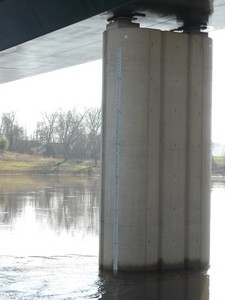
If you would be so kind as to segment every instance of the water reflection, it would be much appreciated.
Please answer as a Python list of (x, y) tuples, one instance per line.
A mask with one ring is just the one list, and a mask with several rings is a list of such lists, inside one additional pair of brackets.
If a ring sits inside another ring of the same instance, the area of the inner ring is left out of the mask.
[(132, 274), (122, 273), (118, 275), (103, 275), (102, 292), (102, 299), (113, 299), (120, 300), (124, 299), (135, 300), (139, 299), (164, 300), (209, 300), (209, 279), (207, 275), (192, 272), (184, 273), (169, 272), (158, 274), (134, 273)]
[[(31, 180), (24, 178), (17, 182), (15, 178), (0, 179), (0, 236), (4, 241), (3, 247), (0, 247), (0, 254), (9, 255), (41, 255), (72, 253), (88, 253), (86, 249), (83, 249), (83, 238), (85, 235), (85, 240), (94, 241), (98, 239), (98, 181), (94, 180), (91, 181), (77, 180), (70, 178), (49, 178), (35, 178)], [(97, 256), (98, 250), (95, 245), (95, 253)]]
[(225, 262), (223, 258), (225, 251), (225, 240), (223, 233), (225, 226), (225, 183), (213, 183), (212, 190), (211, 213), (211, 266), (209, 271), (204, 273), (190, 272), (142, 273), (123, 273), (115, 274), (108, 272), (98, 272), (98, 248), (99, 180), (77, 180), (73, 178), (8, 178), (0, 178), (0, 238), (1, 242), (0, 253), (0, 300), (20, 299), (27, 300), (47, 299), (58, 300), (81, 299), (134, 300), (225, 300), (225, 294), (223, 284)]
[(212, 188), (211, 199), (211, 242), (210, 253), (211, 251), (210, 262), (211, 266), (209, 270), (210, 280), (210, 300), (225, 300), (224, 278), (225, 262), (224, 258), (225, 248), (225, 237), (224, 233), (225, 223), (225, 181), (222, 180), (220, 181), (213, 182)]

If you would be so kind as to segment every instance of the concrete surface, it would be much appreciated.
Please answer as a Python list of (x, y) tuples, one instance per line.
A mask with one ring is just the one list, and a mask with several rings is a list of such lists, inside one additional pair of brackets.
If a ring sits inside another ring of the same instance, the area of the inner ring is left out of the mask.
[(211, 100), (212, 42), (205, 33), (177, 33), (131, 27), (127, 24), (115, 23), (104, 33), (103, 137), (102, 160), (102, 189), (101, 212), (100, 257), (100, 268), (113, 270), (116, 259), (118, 270), (146, 270), (182, 268), (200, 268), (207, 267), (209, 262), (210, 184), (210, 149)]
[(6, 82), (40, 74), (102, 58), (102, 33), (107, 23), (107, 19), (111, 17), (126, 16), (130, 17), (134, 14), (139, 13), (145, 14), (145, 17), (136, 16), (137, 22), (141, 24), (141, 27), (159, 29), (163, 31), (170, 31), (185, 26), (207, 26), (207, 31), (220, 29), (225, 27), (225, 0), (207, 1), (209, 0), (195, 1), (173, 0), (169, 1), (165, 0), (148, 0), (142, 1), (138, 0), (132, 1), (125, 0), (95, 1), (68, 0), (62, 4), (62, 0), (47, 0), (43, 1), (37, 0), (22, 0), (19, 2), (15, 0), (5, 0), (0, 2), (0, 10), (1, 22), (0, 31), (1, 35), (0, 46), (0, 83)]

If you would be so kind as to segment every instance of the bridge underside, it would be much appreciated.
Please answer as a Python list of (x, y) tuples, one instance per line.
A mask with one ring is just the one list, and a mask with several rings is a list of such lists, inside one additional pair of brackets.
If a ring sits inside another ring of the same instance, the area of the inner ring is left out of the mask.
[(186, 0), (110, 0), (106, 1), (76, 0), (6, 0), (0, 2), (1, 37), (0, 50), (0, 83), (50, 71), (88, 61), (101, 58), (102, 33), (107, 23), (111, 23), (104, 34), (103, 63), (104, 61), (103, 109), (102, 182), (100, 252), (100, 266), (105, 269), (116, 270), (151, 270), (169, 268), (203, 268), (209, 265), (210, 160), (211, 70), (212, 44), (205, 31), (225, 27), (225, 0), (206, 1)]
[(99, 59), (102, 57), (102, 34), (108, 21), (112, 18), (123, 16), (137, 18), (137, 22), (141, 24), (141, 27), (147, 28), (158, 29), (164, 31), (187, 28), (196, 27), (206, 28), (206, 31), (217, 30), (225, 27), (225, 0), (204, 0), (200, 1), (190, 0), (135, 0), (131, 1), (125, 0), (109, 0), (105, 1), (101, 0), (92, 1), (88, 0), (69, 0), (65, 1), (57, 0), (23, 0), (19, 1), (13, 0), (0, 0), (0, 33), (1, 37), (0, 42), (0, 83), (6, 82), (51, 71)]

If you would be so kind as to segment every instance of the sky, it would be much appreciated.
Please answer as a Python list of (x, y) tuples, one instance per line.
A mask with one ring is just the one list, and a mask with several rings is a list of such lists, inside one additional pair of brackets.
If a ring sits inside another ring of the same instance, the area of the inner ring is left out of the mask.
[(225, 144), (225, 71), (225, 54), (224, 56), (225, 50), (225, 30), (219, 30), (210, 34), (210, 36), (213, 40), (213, 67), (212, 98), (212, 141), (216, 143), (220, 143)]
[(36, 126), (37, 121), (41, 120), (41, 115), (45, 112), (51, 112), (59, 109), (68, 110), (75, 107), (81, 110), (90, 107), (100, 107), (101, 103), (102, 77), (101, 73), (102, 69), (102, 60), (98, 60), (92, 62), (43, 74), (14, 81), (4, 84), (0, 84), (0, 99), (2, 99), (0, 107), (0, 115), (4, 112), (9, 112), (14, 111), (18, 120), (19, 125), (27, 129), (28, 134), (32, 133)]
[[(11, 82), (4, 84), (0, 84), (0, 98), (2, 99), (0, 107), (0, 113), (14, 111), (21, 126), (26, 127), (28, 133), (31, 133), (34, 129), (37, 121), (41, 120), (41, 113), (59, 109), (59, 108), (68, 109), (75, 107), (82, 109), (86, 107), (100, 107), (102, 98), (101, 94), (102, 90), (102, 60), (96, 61), (35, 76)], [(225, 60), (225, 30), (211, 32), (209, 36), (213, 38), (213, 78), (212, 101), (212, 141), (225, 144)]]

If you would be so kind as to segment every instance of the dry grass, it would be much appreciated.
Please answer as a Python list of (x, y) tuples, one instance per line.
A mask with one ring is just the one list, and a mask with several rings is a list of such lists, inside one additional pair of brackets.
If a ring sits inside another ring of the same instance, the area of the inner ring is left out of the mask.
[(85, 173), (89, 174), (89, 173), (93, 171), (93, 163), (90, 161), (84, 161), (81, 163), (77, 164), (73, 161), (67, 161), (60, 159), (46, 158), (39, 156), (28, 155), (10, 152), (0, 153), (0, 174), (68, 174), (73, 175)]

